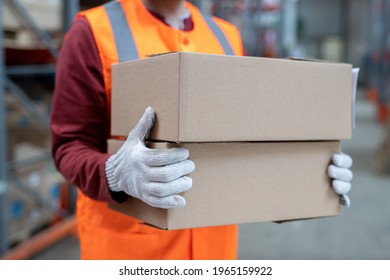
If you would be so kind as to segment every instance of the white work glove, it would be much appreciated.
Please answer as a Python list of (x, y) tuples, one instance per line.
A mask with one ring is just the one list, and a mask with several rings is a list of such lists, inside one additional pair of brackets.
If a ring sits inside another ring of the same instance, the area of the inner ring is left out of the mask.
[(192, 179), (186, 176), (184, 176), (194, 171), (195, 167), (194, 163), (188, 159), (189, 155), (189, 151), (183, 148), (161, 149), (150, 149), (146, 147), (144, 141), (148, 134), (154, 123), (154, 113), (152, 108), (148, 107), (136, 126), (129, 134), (126, 141), (116, 153), (110, 156), (106, 162), (105, 169), (108, 186), (112, 192), (123, 191), (133, 197), (137, 198), (154, 207), (169, 209), (170, 208), (184, 207), (185, 203), (185, 199), (179, 194), (188, 190), (192, 187)]
[(353, 162), (351, 157), (349, 155), (342, 153), (337, 153), (332, 156), (331, 161), (332, 162), (328, 167), (327, 171), (329, 176), (333, 179), (332, 184), (333, 189), (340, 197), (340, 203), (346, 207), (350, 207), (351, 203), (349, 198), (347, 194), (351, 189), (351, 185), (350, 181), (353, 179), (353, 174), (350, 168)]

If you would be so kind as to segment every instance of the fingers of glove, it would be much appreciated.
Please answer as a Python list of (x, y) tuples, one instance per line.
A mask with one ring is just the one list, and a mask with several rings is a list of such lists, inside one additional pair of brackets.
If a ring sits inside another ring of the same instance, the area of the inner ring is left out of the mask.
[(149, 180), (155, 182), (160, 182), (165, 183), (173, 181), (177, 179), (194, 171), (195, 169), (195, 165), (192, 161), (188, 160), (185, 160), (180, 162), (164, 166), (158, 167), (151, 167), (150, 170), (149, 176)]
[(351, 181), (353, 177), (353, 175), (352, 171), (346, 168), (341, 168), (334, 165), (329, 165), (328, 170), (328, 174), (331, 178), (342, 181), (347, 182)]
[(332, 183), (333, 190), (338, 194), (340, 195), (344, 195), (348, 193), (351, 189), (351, 184), (349, 182), (345, 182), (337, 180), (333, 180)]
[(352, 158), (348, 155), (343, 153), (337, 153), (332, 156), (332, 161), (336, 166), (344, 168), (349, 168), (352, 166), (353, 162)]
[(173, 148), (171, 149), (147, 149), (144, 151), (145, 155), (146, 164), (151, 167), (168, 165), (182, 161), (188, 159), (189, 155), (189, 151), (187, 149), (181, 148)]
[(155, 119), (154, 111), (151, 107), (147, 107), (143, 115), (138, 122), (134, 129), (130, 132), (129, 137), (134, 136), (138, 139), (142, 141), (147, 137), (150, 131), (153, 126)]
[(162, 197), (169, 196), (177, 194), (184, 192), (188, 190), (192, 187), (192, 180), (189, 176), (184, 176), (178, 179), (167, 183), (153, 182), (148, 185), (149, 193), (154, 196), (158, 197)]
[(159, 197), (153, 196), (151, 195), (144, 199), (144, 202), (154, 207), (166, 209), (173, 208), (181, 208), (185, 206), (185, 199), (182, 197), (178, 195), (167, 196), (163, 197)]
[(346, 195), (340, 195), (340, 204), (346, 206), (348, 209), (351, 205), (351, 202), (349, 197)]

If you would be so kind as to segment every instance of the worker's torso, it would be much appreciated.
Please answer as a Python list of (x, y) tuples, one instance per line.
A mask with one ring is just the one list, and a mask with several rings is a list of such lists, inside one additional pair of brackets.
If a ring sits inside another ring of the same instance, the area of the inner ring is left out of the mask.
[[(87, 18), (91, 26), (101, 61), (108, 103), (110, 107), (111, 89), (111, 64), (131, 59), (144, 58), (151, 55), (175, 51), (186, 51), (219, 54), (225, 54), (227, 47), (234, 55), (242, 55), (242, 48), (240, 39), (236, 29), (222, 20), (203, 17), (194, 6), (187, 4), (195, 27), (190, 31), (182, 31), (171, 28), (153, 16), (144, 6), (141, 0), (123, 1), (113, 2), (79, 14)], [(107, 203), (94, 201), (79, 192), (77, 207), (77, 216), (82, 258), (91, 259), (235, 259), (237, 252), (237, 225), (169, 231), (158, 230), (142, 224), (141, 222), (108, 209)]]

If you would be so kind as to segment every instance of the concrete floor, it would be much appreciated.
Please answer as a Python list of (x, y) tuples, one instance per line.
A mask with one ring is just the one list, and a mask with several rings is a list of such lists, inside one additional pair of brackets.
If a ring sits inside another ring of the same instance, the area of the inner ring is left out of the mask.
[[(267, 223), (257, 223), (240, 225), (239, 240), (239, 259), (386, 259), (390, 259), (390, 175), (382, 176), (375, 174), (373, 167), (373, 156), (382, 139), (382, 131), (375, 119), (375, 111), (373, 106), (360, 98), (357, 103), (356, 114), (357, 126), (353, 133), (353, 139), (343, 142), (343, 151), (351, 155), (354, 160), (353, 173), (354, 171), (353, 188), (350, 195), (353, 206), (349, 209), (344, 208), (341, 216), (314, 220), (292, 222), (283, 224)], [(33, 259), (79, 259), (78, 239), (69, 238), (59, 242), (54, 246), (37, 255)]]

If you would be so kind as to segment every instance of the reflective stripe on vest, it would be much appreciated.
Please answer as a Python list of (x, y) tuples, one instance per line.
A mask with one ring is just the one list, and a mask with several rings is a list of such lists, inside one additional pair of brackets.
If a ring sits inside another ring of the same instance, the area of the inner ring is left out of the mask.
[[(121, 62), (138, 59), (139, 57), (138, 53), (132, 33), (127, 21), (125, 14), (120, 3), (116, 1), (112, 1), (103, 5), (104, 6), (112, 28), (115, 41), (117, 52), (119, 62)], [(205, 21), (221, 45), (226, 55), (235, 55), (230, 44), (220, 27), (216, 24), (212, 17), (208, 15), (202, 14)]]
[(127, 21), (125, 14), (120, 3), (116, 1), (112, 1), (103, 5), (108, 16), (113, 32), (119, 62), (121, 62), (138, 59), (139, 57), (138, 53), (132, 33)]
[(231, 46), (226, 37), (221, 29), (216, 23), (211, 16), (201, 13), (204, 19), (208, 25), (210, 29), (218, 40), (223, 48), (226, 55), (234, 55), (234, 53)]

